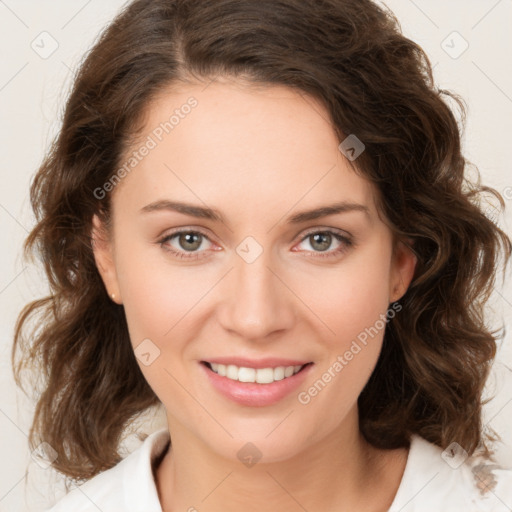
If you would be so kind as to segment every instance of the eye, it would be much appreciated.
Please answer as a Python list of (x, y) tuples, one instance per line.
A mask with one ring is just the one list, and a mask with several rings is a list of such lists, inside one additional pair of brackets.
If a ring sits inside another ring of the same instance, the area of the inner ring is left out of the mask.
[[(192, 260), (207, 257), (208, 243), (211, 245), (212, 243), (206, 234), (196, 230), (182, 230), (168, 234), (161, 238), (158, 242), (162, 248), (179, 258)], [(306, 250), (306, 252), (312, 254), (316, 257), (335, 257), (345, 252), (355, 244), (349, 235), (331, 230), (317, 230), (311, 231), (302, 238), (299, 245), (308, 242), (312, 250)], [(335, 248), (331, 249), (333, 244), (335, 244)], [(299, 251), (294, 248), (292, 250), (296, 252)]]
[(182, 230), (166, 235), (157, 242), (166, 250), (180, 258), (198, 259), (206, 256), (200, 255), (206, 251), (198, 249), (205, 249), (205, 241), (211, 242), (207, 236), (207, 235), (199, 231), (187, 230)]
[[(320, 231), (311, 231), (302, 238), (301, 243), (307, 242), (313, 248), (310, 252), (319, 257), (334, 257), (339, 255), (348, 250), (353, 244), (353, 240), (347, 235), (331, 230), (324, 230)], [(332, 251), (328, 249), (332, 247), (333, 243), (337, 245)]]

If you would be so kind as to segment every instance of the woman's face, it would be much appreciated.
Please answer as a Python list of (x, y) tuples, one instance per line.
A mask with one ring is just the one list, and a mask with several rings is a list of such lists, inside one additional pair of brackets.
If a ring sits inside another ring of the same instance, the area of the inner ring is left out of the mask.
[[(357, 425), (357, 399), (375, 366), (382, 344), (386, 316), (391, 304), (404, 293), (412, 277), (415, 259), (400, 243), (393, 254), (391, 233), (376, 211), (374, 186), (351, 170), (322, 106), (310, 97), (279, 86), (258, 89), (229, 83), (187, 86), (164, 94), (150, 106), (141, 141), (130, 150), (113, 193), (113, 234), (110, 242), (95, 244), (95, 258), (107, 288), (124, 307), (132, 344), (143, 374), (166, 408), (170, 431), (185, 432), (216, 452), (232, 460), (247, 442), (252, 442), (267, 462), (283, 460), (333, 435), (349, 435)], [(294, 376), (285, 376), (307, 364)], [(392, 308), (389, 316), (402, 314)]]

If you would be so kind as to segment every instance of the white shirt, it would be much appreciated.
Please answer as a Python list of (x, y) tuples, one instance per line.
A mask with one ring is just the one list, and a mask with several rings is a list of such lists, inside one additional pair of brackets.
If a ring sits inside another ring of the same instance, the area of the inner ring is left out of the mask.
[[(456, 450), (454, 457), (447, 457), (439, 447), (414, 434), (411, 439), (411, 443), (404, 474), (389, 512), (512, 512), (512, 469), (505, 469), (488, 460), (471, 457), (466, 459), (460, 458)], [(80, 486), (73, 489), (47, 512), (150, 512), (162, 512), (153, 475), (152, 464), (166, 450), (169, 440), (169, 431), (165, 428), (150, 434), (141, 445), (114, 467), (99, 474)]]

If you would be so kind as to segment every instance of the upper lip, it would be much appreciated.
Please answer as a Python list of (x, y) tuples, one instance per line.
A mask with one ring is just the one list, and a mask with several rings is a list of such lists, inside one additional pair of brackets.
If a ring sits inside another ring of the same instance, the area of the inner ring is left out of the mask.
[(240, 357), (221, 357), (219, 358), (204, 359), (203, 362), (220, 364), (225, 365), (234, 365), (238, 367), (243, 367), (259, 369), (272, 367), (305, 365), (312, 361), (307, 361), (295, 359), (273, 358), (265, 358), (256, 360)]

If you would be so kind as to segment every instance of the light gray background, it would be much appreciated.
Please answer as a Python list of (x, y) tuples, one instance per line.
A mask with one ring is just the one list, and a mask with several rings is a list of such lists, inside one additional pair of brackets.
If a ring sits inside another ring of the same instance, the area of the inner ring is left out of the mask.
[[(29, 400), (15, 388), (10, 367), (10, 354), (15, 318), (24, 304), (45, 292), (42, 270), (21, 260), (21, 244), (34, 222), (28, 200), (29, 183), (59, 125), (65, 97), (77, 64), (84, 53), (124, 2), (91, 0), (0, 0), (0, 138), (2, 142), (0, 196), (0, 426), (0, 511), (39, 510), (52, 500), (51, 491), (62, 493), (58, 476), (33, 461), (28, 450), (27, 438), (33, 407)], [(499, 222), (509, 234), (512, 217), (512, 177), (510, 161), (512, 126), (512, 73), (510, 69), (512, 0), (386, 0), (386, 4), (397, 14), (406, 35), (420, 44), (430, 57), (438, 86), (459, 93), (468, 103), (468, 121), (463, 140), (465, 156), (479, 167), (484, 182), (496, 188), (505, 196), (508, 210)], [(499, 450), (499, 460), (510, 463), (512, 459), (512, 341), (509, 333), (500, 349), (486, 393), (496, 397), (485, 409), (485, 421), (501, 434), (505, 443)], [(498, 324), (505, 322), (509, 330), (512, 323), (512, 290), (509, 270), (504, 288), (499, 282), (492, 302), (494, 319)], [(165, 423), (161, 411), (149, 417), (140, 426), (148, 433)], [(126, 451), (138, 444), (127, 440)], [(53, 44), (59, 47), (48, 57)], [(24, 483), (28, 468), (28, 487)], [(469, 46), (462, 54), (466, 40)]]

